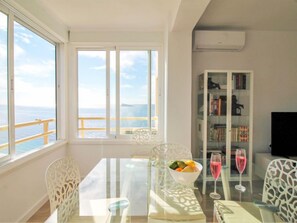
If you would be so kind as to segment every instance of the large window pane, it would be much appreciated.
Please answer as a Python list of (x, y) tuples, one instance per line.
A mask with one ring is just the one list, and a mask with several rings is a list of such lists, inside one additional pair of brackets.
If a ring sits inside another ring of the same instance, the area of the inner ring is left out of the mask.
[(121, 51), (120, 54), (120, 134), (131, 134), (134, 129), (142, 127), (148, 127), (148, 61), (148, 51)]
[(89, 138), (106, 137), (106, 51), (78, 51), (78, 115), (79, 137), (85, 138)]
[[(20, 154), (32, 150), (56, 140), (56, 55), (56, 49), (55, 45), (42, 38), (24, 26), (17, 22), (14, 22), (14, 59), (15, 109), (15, 120), (16, 154)], [(27, 141), (26, 139), (33, 139)]]
[(9, 154), (8, 147), (8, 141), (9, 143), (8, 136), (9, 138), (8, 129), (8, 70), (7, 66), (8, 62), (8, 56), (7, 52), (8, 46), (7, 36), (8, 32), (7, 25), (8, 19), (7, 15), (4, 14), (0, 12), (0, 158), (5, 156)]
[(151, 54), (151, 118), (152, 116), (151, 123), (151, 128), (158, 129), (158, 109), (159, 111), (158, 104), (158, 94), (159, 84), (158, 65), (158, 52), (156, 51), (152, 51)]
[(112, 135), (116, 135), (116, 52), (114, 51), (110, 51), (110, 118), (110, 134)]
[(78, 137), (83, 138), (114, 138), (121, 135), (131, 135), (135, 129), (142, 128), (158, 128), (158, 108), (156, 105), (158, 101), (157, 87), (158, 83), (158, 52), (149, 50), (122, 50), (118, 51), (106, 49), (101, 51), (95, 50), (78, 50), (77, 58), (78, 60)]

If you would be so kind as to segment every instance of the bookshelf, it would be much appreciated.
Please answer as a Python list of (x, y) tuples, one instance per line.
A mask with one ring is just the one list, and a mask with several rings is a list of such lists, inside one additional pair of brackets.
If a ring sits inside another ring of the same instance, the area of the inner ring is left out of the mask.
[(203, 158), (203, 186), (202, 193), (205, 194), (206, 186), (206, 181), (213, 181), (210, 171), (209, 160), (211, 153), (215, 151), (220, 152), (222, 156), (223, 163), (230, 167), (227, 174), (230, 181), (239, 181), (239, 174), (236, 168), (235, 159), (235, 152), (237, 148), (242, 148), (246, 149), (247, 159), (247, 163), (246, 168), (242, 176), (243, 182), (248, 180), (252, 189), (252, 156), (253, 150), (252, 146), (253, 112), (253, 72), (242, 70), (206, 70), (198, 76), (198, 103), (197, 122), (198, 144), (198, 153), (200, 158)]

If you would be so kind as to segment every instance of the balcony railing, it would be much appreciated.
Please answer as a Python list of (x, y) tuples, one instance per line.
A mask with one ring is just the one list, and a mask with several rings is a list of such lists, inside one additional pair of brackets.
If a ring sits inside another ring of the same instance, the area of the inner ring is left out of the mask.
[[(49, 143), (49, 135), (53, 134), (57, 131), (55, 130), (49, 130), (49, 123), (51, 122), (55, 122), (55, 119), (51, 118), (53, 119), (46, 119), (42, 120), (40, 119), (36, 119), (35, 121), (20, 123), (16, 124), (15, 127), (16, 129), (26, 127), (38, 125), (42, 124), (43, 126), (43, 131), (39, 134), (34, 135), (22, 138), (19, 139), (15, 141), (15, 144), (19, 144), (40, 138), (43, 138), (43, 144), (45, 145)], [(106, 127), (85, 127), (85, 121), (104, 121), (107, 119), (104, 117), (80, 117), (78, 118), (80, 125), (78, 129), (80, 133), (80, 135), (83, 139), (85, 136), (85, 131), (106, 131)], [(121, 116), (120, 121), (148, 121), (148, 117), (122, 117)], [(126, 134), (131, 134), (136, 129), (140, 127), (121, 127), (121, 131), (125, 131)], [(4, 144), (0, 144), (0, 150), (7, 149), (8, 147), (8, 143), (2, 143)], [(9, 126), (5, 125), (4, 126), (0, 126), (0, 132), (3, 131), (7, 131)], [(152, 120), (156, 122), (158, 121), (158, 117), (154, 116), (156, 117), (152, 117)], [(111, 118), (111, 121), (117, 120), (115, 118)], [(111, 127), (111, 131), (115, 131), (115, 129)], [(156, 125), (157, 127), (157, 122)]]
[[(106, 131), (106, 128), (104, 127), (86, 127), (85, 122), (86, 121), (104, 121), (107, 119), (104, 117), (80, 117), (78, 118), (79, 122), (79, 128), (78, 128), (80, 135), (81, 139), (85, 137), (85, 131)], [(120, 121), (148, 121), (148, 118), (146, 117), (122, 117), (121, 116)], [(120, 127), (121, 133), (122, 135), (124, 131), (125, 134), (132, 134), (135, 129), (140, 128), (141, 127), (134, 127)], [(159, 117), (155, 116), (151, 118), (151, 120), (156, 122), (154, 126), (158, 126), (157, 120), (158, 122), (158, 118)], [(110, 119), (111, 121), (115, 121), (116, 119), (115, 117), (111, 117)], [(116, 130), (115, 128), (111, 128), (110, 131), (115, 132)]]
[[(55, 121), (55, 119), (46, 119), (42, 120), (40, 119), (36, 119), (35, 121), (20, 123), (16, 124), (15, 127), (16, 129), (19, 128), (27, 127), (32, 126), (43, 124), (43, 132), (39, 134), (34, 135), (22, 138), (19, 139), (15, 141), (15, 144), (18, 144), (33, 140), (37, 139), (38, 138), (42, 138), (43, 136), (43, 145), (48, 144), (49, 140), (49, 135), (51, 134), (53, 134), (57, 131), (53, 130), (49, 130), (49, 123)], [(2, 143), (4, 144), (0, 144), (0, 150), (8, 148), (8, 143)], [(0, 126), (0, 131), (6, 131), (8, 130), (8, 126), (6, 125), (2, 126)]]

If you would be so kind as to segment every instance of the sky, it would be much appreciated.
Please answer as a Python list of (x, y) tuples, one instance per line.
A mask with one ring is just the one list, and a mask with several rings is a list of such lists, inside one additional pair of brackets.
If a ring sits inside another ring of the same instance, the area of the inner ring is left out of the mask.
[[(15, 88), (15, 105), (27, 106), (50, 107), (55, 107), (55, 45), (38, 36), (28, 29), (16, 22), (14, 22), (14, 72), (15, 76), (14, 80)], [(104, 51), (80, 51), (78, 56), (79, 60), (79, 70), (78, 74), (79, 82), (79, 107), (86, 108), (105, 108), (106, 100), (106, 55)], [(121, 51), (120, 56), (120, 104), (147, 104), (147, 84), (148, 56), (147, 51)], [(6, 65), (7, 57), (6, 39), (7, 33), (6, 16), (0, 12), (0, 100), (0, 104), (6, 104), (7, 86), (7, 69)], [(111, 101), (114, 105), (115, 97), (115, 51), (111, 51), (111, 66), (111, 83), (110, 87)], [(155, 85), (155, 77), (151, 80)], [(157, 54), (153, 54), (155, 59)], [(153, 70), (156, 70), (156, 66), (154, 66)]]
[[(79, 51), (78, 56), (78, 61), (79, 97), (79, 107), (105, 107), (106, 99), (105, 101), (106, 91), (106, 55), (105, 51)], [(147, 79), (148, 71), (148, 55), (147, 51), (120, 51), (120, 104), (146, 104), (148, 100), (148, 77)], [(110, 57), (110, 86), (111, 104), (114, 104), (116, 92), (115, 87), (115, 51), (112, 51)], [(155, 79), (153, 81), (155, 84)]]
[[(55, 46), (32, 32), (23, 26), (15, 22), (14, 27), (14, 84), (15, 104), (23, 106), (54, 107), (55, 105)], [(7, 79), (7, 66), (6, 68), (7, 55), (6, 38), (7, 34), (6, 17), (0, 12), (0, 58), (1, 62), (0, 75), (0, 97), (1, 95), (0, 104), (3, 104), (7, 89), (6, 87)]]

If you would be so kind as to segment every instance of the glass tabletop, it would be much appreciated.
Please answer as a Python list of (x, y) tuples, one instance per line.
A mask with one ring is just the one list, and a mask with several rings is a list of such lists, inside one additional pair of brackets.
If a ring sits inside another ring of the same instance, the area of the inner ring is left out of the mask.
[(189, 222), (206, 222), (206, 218), (201, 203), (205, 198), (196, 187), (199, 185), (199, 179), (193, 186), (187, 186), (177, 183), (170, 175), (167, 169), (153, 166), (148, 159), (123, 159), (110, 158), (106, 159), (102, 159), (80, 183), (78, 190), (55, 211), (46, 222), (48, 223), (57, 222), (133, 222), (139, 223), (144, 222), (154, 223), (170, 221)]

